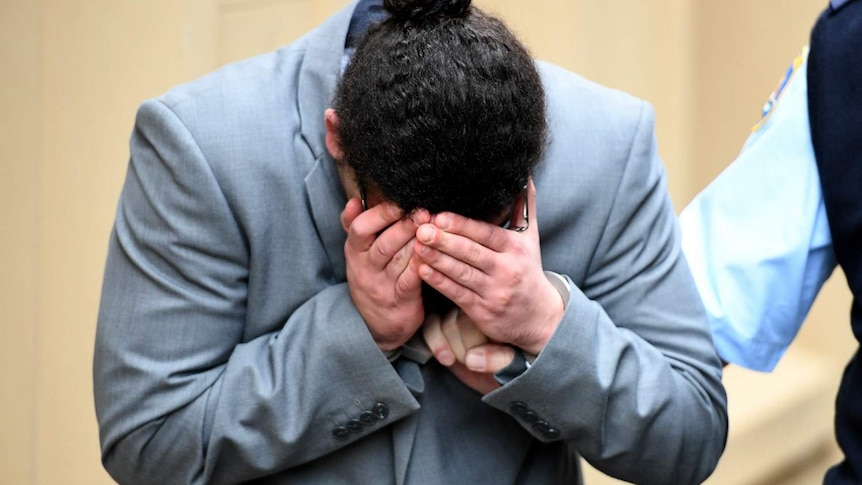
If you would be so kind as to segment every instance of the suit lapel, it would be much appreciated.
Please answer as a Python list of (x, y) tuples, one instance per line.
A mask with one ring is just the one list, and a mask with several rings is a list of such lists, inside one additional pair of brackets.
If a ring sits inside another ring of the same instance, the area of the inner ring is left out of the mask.
[[(311, 149), (317, 160), (326, 154), (324, 130), (324, 111), (331, 103), (340, 74), (341, 63), (344, 52), (344, 42), (356, 1), (352, 3), (331, 17), (323, 24), (309, 34), (307, 38), (307, 49), (303, 62), (303, 66), (299, 74), (298, 101), (301, 123), (301, 131), (305, 141)], [(342, 39), (334, 42), (333, 39)]]
[(308, 206), (311, 212), (316, 230), (329, 260), (336, 281), (346, 281), (346, 263), (344, 255), (344, 246), (346, 239), (346, 234), (341, 226), (340, 219), (340, 214), (346, 202), (346, 196), (338, 178), (335, 162), (329, 156), (325, 155), (317, 159), (313, 168), (305, 178), (305, 185), (309, 200)]
[(329, 259), (336, 281), (346, 281), (346, 275), (343, 248), (346, 237), (340, 223), (340, 213), (346, 202), (346, 197), (340, 184), (335, 163), (325, 148), (324, 112), (330, 104), (338, 81), (345, 42), (332, 39), (345, 39), (356, 3), (352, 2), (309, 34), (306, 39), (306, 51), (300, 72), (297, 97), (302, 137), (315, 159), (315, 165), (304, 180), (316, 229)]

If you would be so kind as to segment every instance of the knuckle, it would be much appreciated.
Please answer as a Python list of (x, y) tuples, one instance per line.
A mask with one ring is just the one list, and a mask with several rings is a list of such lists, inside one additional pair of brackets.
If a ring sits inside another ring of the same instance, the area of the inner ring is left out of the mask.
[(467, 298), (468, 294), (467, 289), (462, 286), (458, 285), (453, 288), (452, 294), (453, 300), (462, 304), (463, 305), (468, 305)]
[(378, 239), (372, 247), (376, 255), (384, 259), (389, 254), (388, 245), (385, 241)]
[(468, 261), (478, 262), (482, 259), (482, 252), (480, 248), (474, 245), (468, 251)]
[(405, 247), (395, 253), (392, 258), (392, 262), (395, 266), (399, 267), (403, 266), (405, 262), (411, 254), (406, 250), (410, 248)]
[(513, 297), (513, 293), (507, 288), (497, 290), (492, 298), (493, 304), (489, 308), (490, 313), (502, 313), (501, 309), (506, 308), (512, 303)]
[(524, 279), (524, 273), (523, 269), (519, 266), (513, 266), (515, 265), (503, 268), (501, 278), (506, 282), (507, 286), (512, 287), (516, 286), (521, 283)]
[(379, 285), (373, 285), (365, 285), (364, 287), (368, 293), (371, 300), (373, 302), (379, 303), (385, 300), (385, 296), (380, 289)]
[(348, 231), (348, 238), (354, 238), (362, 237), (366, 234), (364, 221), (361, 217), (357, 217), (350, 225)]
[(396, 281), (395, 286), (396, 295), (399, 296), (405, 295), (411, 293), (412, 286), (408, 280), (401, 278)]
[(459, 272), (458, 277), (461, 282), (467, 283), (473, 280), (474, 276), (474, 271), (472, 267), (468, 265), (463, 265)]

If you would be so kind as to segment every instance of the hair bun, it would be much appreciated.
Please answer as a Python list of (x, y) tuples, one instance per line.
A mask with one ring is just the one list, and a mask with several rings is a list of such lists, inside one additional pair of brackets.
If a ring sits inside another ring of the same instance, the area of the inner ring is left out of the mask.
[(385, 8), (392, 16), (401, 20), (410, 21), (420, 21), (433, 18), (442, 17), (462, 17), (466, 12), (470, 6), (472, 0), (384, 0), (383, 3)]

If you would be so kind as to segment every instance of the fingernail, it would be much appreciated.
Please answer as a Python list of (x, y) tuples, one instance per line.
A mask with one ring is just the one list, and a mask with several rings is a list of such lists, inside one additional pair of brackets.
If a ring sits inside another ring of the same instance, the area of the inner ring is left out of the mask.
[(445, 215), (437, 214), (434, 219), (434, 224), (438, 227), (442, 229), (447, 229), (451, 222), (451, 218)]
[(441, 351), (437, 356), (437, 360), (443, 365), (448, 367), (454, 364), (455, 360), (454, 356), (451, 352), (447, 351)]
[(434, 229), (428, 226), (421, 226), (417, 231), (417, 239), (425, 243), (430, 243), (433, 239), (434, 233)]
[(485, 371), (485, 359), (484, 352), (477, 350), (473, 350), (466, 353), (465, 363), (466, 367), (472, 371), (481, 372)]
[(410, 216), (411, 220), (418, 226), (430, 222), (430, 215), (428, 211), (420, 208), (412, 212)]

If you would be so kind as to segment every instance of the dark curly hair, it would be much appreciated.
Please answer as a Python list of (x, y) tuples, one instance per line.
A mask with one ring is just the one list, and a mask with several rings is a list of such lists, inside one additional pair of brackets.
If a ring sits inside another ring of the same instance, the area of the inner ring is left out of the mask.
[(370, 29), (361, 40), (337, 88), (333, 105), (340, 121), (338, 127), (343, 155), (341, 162), (352, 168), (359, 184), (374, 190), (407, 212), (423, 207), (432, 213), (451, 211), (476, 219), (489, 220), (499, 217), (512, 203), (542, 155), (546, 133), (545, 98), (540, 78), (529, 52), (499, 20), (470, 5), (472, 0), (383, 0), (390, 17)]

